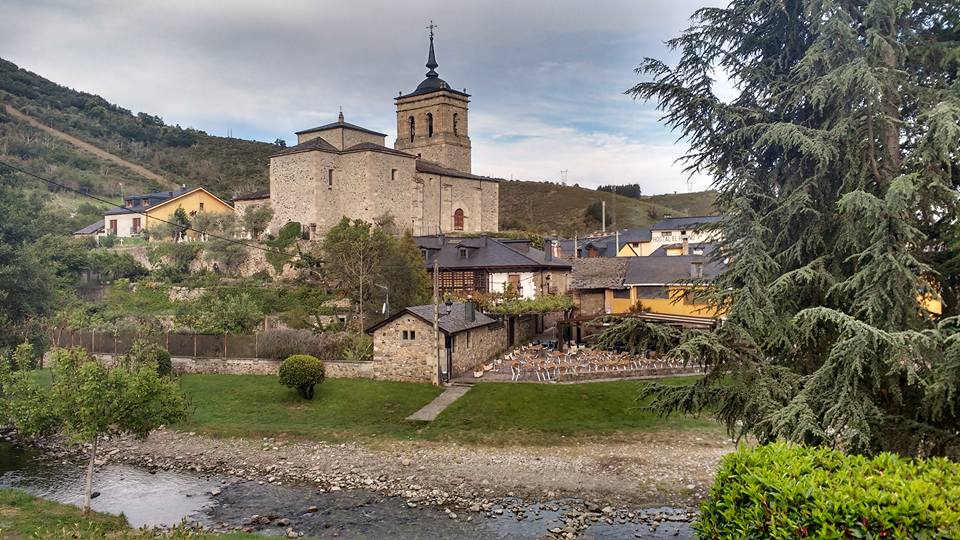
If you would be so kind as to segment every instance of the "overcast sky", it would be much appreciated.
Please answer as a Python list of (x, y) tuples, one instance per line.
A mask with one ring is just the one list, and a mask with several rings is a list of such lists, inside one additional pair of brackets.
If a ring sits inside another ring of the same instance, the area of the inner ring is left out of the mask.
[[(0, 56), (58, 83), (96, 94), (128, 109), (161, 115), (167, 122), (194, 127), (215, 134), (271, 141), (279, 137), (294, 142), (293, 132), (334, 120), (341, 105), (347, 121), (389, 134), (387, 144), (392, 146), (396, 131), (393, 96), (411, 91), (424, 77), (428, 43), (425, 25), (435, 20), (438, 73), (455, 88), (470, 92), (470, 134), (473, 146), (473, 172), (497, 177), (556, 181), (566, 169), (569, 182), (591, 187), (608, 183), (640, 183), (647, 194), (687, 190), (686, 177), (674, 160), (687, 150), (661, 123), (653, 105), (634, 101), (622, 93), (640, 79), (632, 70), (646, 56), (671, 58), (663, 42), (685, 29), (689, 16), (709, 0), (475, 1), (230, 1), (172, 0), (137, 2), (119, 0), (0, 0), (0, 13), (8, 22), (0, 36)], [(709, 178), (694, 178), (694, 189), (707, 189)]]

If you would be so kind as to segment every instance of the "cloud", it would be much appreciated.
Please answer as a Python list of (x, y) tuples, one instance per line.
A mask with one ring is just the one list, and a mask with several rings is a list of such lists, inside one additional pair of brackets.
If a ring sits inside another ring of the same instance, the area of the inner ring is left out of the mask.
[[(130, 2), (119, 0), (93, 0), (82, 3), (64, 0), (0, 0), (0, 11), (16, 22), (0, 34), (2, 56), (61, 84), (98, 94), (124, 107), (162, 116), (166, 121), (222, 134), (272, 141), (278, 137), (293, 140), (292, 132), (333, 120), (341, 105), (349, 121), (395, 136), (394, 96), (413, 89), (423, 77), (427, 43), (424, 27), (431, 18), (437, 22), (437, 53), (441, 76), (456, 88), (467, 87), (472, 96), (470, 129), (474, 150), (475, 173), (554, 180), (566, 168), (572, 181), (591, 186), (603, 183), (640, 182), (649, 193), (686, 189), (682, 167), (672, 162), (684, 152), (651, 104), (637, 103), (622, 93), (638, 80), (632, 70), (645, 56), (670, 57), (662, 42), (680, 32), (702, 0), (597, 0), (589, 4), (568, 0), (395, 3), (386, 1), (324, 2), (301, 0), (268, 3), (257, 0)], [(697, 179), (697, 189), (706, 187), (707, 179)]]

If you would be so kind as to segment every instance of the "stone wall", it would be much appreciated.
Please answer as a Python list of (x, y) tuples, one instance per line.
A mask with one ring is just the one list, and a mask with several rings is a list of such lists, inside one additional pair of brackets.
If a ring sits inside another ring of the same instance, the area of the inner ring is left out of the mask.
[(474, 329), (456, 334), (454, 348), (452, 355), (452, 376), (457, 377), (470, 373), (478, 366), (494, 357), (507, 348), (507, 334), (504, 326), (498, 325)]
[[(174, 374), (219, 374), (242, 375), (277, 375), (281, 360), (249, 358), (209, 358), (171, 357)], [(324, 362), (326, 378), (373, 378), (374, 371), (372, 362)], [(110, 354), (94, 354), (98, 359), (107, 365), (114, 365), (117, 356)]]
[[(419, 382), (434, 382), (437, 371), (437, 352), (434, 347), (435, 341), (432, 327), (413, 315), (405, 314), (373, 332), (374, 345), (373, 376), (377, 379)], [(408, 332), (408, 339), (403, 339), (403, 331)], [(409, 332), (416, 332), (411, 340)]]

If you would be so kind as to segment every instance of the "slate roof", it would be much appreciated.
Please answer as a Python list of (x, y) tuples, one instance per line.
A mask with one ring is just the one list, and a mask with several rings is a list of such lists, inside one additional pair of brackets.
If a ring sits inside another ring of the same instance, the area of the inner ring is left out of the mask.
[[(157, 192), (137, 195), (132, 195), (124, 197), (124, 208), (113, 208), (103, 213), (106, 215), (117, 215), (135, 213), (143, 213), (149, 209), (154, 207), (165, 201), (200, 188), (182, 188), (177, 190)], [(150, 201), (148, 206), (141, 205), (144, 198)], [(134, 205), (130, 207), (125, 206), (127, 201), (134, 201)]]
[[(546, 255), (543, 251), (515, 241), (501, 241), (487, 236), (473, 237), (422, 236), (415, 238), (417, 245), (426, 251), (425, 264), (428, 269), (432, 269), (434, 261), (438, 261), (442, 269), (464, 270), (473, 269), (514, 269), (549, 270), (568, 270), (572, 267), (569, 262), (561, 260), (547, 260)], [(461, 246), (467, 249), (467, 257), (462, 257), (460, 253)]]
[(667, 218), (659, 221), (650, 228), (653, 230), (665, 230), (688, 229), (694, 229), (700, 226), (716, 223), (722, 220), (724, 216), (695, 216)]
[(267, 189), (259, 190), (254, 192), (240, 195), (236, 196), (231, 200), (236, 201), (255, 200), (266, 199), (270, 197), (270, 192), (269, 188)]
[(339, 153), (338, 149), (320, 137), (315, 138), (300, 144), (285, 148), (271, 154), (271, 157), (296, 153), (313, 150), (328, 151), (326, 152)]
[(413, 158), (415, 156), (411, 154), (374, 143), (368, 142), (363, 142), (351, 146), (344, 149), (341, 153), (346, 153), (364, 151), (373, 151)]
[(374, 135), (386, 137), (386, 134), (378, 132), (350, 123), (341, 120), (320, 126), (296, 132), (294, 133), (298, 135), (339, 128), (348, 129)]
[[(440, 315), (438, 323), (439, 329), (446, 334), (454, 334), (475, 328), (488, 326), (498, 321), (486, 315), (475, 308), (474, 321), (466, 321), (465, 302), (452, 302), (451, 311), (447, 315), (445, 303), (440, 305)], [(366, 332), (371, 333), (405, 314), (411, 314), (432, 326), (434, 315), (434, 307), (432, 304), (408, 307), (366, 330)]]
[(572, 275), (570, 285), (571, 289), (616, 289), (623, 288), (628, 263), (632, 258), (623, 257), (619, 258), (612, 257), (606, 258), (595, 257), (577, 259), (573, 261)]
[(78, 230), (73, 233), (75, 235), (82, 235), (95, 234), (103, 230), (104, 230), (105, 224), (104, 220), (102, 219), (92, 224)]
[[(617, 237), (615, 232), (603, 235), (578, 239), (577, 242), (578, 251), (581, 258), (587, 258), (586, 247), (592, 245), (598, 252), (598, 257), (616, 257), (618, 252), (617, 247)], [(619, 237), (620, 247), (628, 243), (637, 243), (650, 241), (652, 236), (650, 229), (644, 228), (632, 228), (628, 229), (621, 229)], [(574, 240), (560, 240), (559, 244), (562, 253), (572, 256), (573, 252)]]
[(487, 181), (500, 182), (497, 178), (476, 175), (445, 167), (437, 163), (421, 159), (417, 159), (416, 166), (417, 171), (432, 174), (454, 177)]
[[(645, 257), (627, 257), (628, 265), (624, 282), (626, 286), (636, 285), (662, 285), (685, 281), (701, 279), (711, 279), (717, 276), (726, 268), (722, 262), (712, 260), (708, 257), (698, 256), (669, 256), (660, 257), (649, 256)], [(703, 267), (703, 278), (692, 277), (692, 263), (701, 263)]]

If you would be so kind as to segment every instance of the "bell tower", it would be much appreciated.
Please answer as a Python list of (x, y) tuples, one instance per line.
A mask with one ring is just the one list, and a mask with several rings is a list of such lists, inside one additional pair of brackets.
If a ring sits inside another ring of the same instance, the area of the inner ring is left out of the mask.
[(456, 90), (438, 76), (434, 47), (434, 29), (438, 27), (431, 21), (429, 27), (429, 48), (426, 77), (413, 92), (395, 98), (397, 113), (397, 138), (394, 149), (417, 155), (424, 159), (461, 172), (471, 173), (471, 146), (468, 134), (468, 112), (469, 94)]

